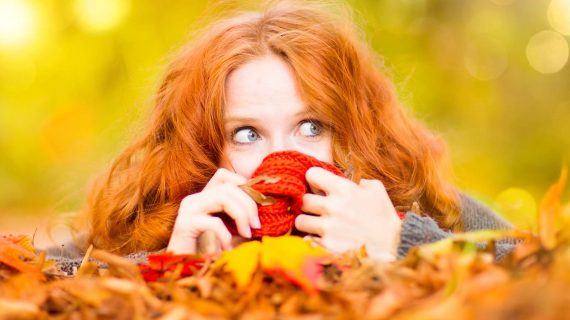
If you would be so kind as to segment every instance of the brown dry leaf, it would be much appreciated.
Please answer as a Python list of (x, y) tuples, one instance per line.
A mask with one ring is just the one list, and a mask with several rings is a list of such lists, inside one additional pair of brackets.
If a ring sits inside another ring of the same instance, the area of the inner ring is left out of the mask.
[(248, 194), (257, 204), (264, 206), (274, 204), (276, 200), (272, 196), (267, 196), (256, 190), (251, 187), (256, 184), (262, 182), (268, 184), (276, 183), (281, 179), (278, 177), (273, 177), (265, 175), (261, 175), (249, 180), (246, 184), (244, 184), (239, 186), (242, 190)]
[(198, 255), (210, 257), (214, 257), (221, 252), (221, 245), (217, 238), (217, 236), (215, 232), (211, 230), (206, 230), (200, 234), (196, 241), (196, 245), (197, 249), (196, 251)]
[[(141, 281), (138, 269), (130, 260), (101, 251), (93, 250), (92, 257), (108, 263), (110, 270), (104, 275), (90, 272), (90, 262), (83, 265), (82, 272), (93, 276), (77, 276), (59, 280), (51, 276), (43, 282), (27, 273), (20, 273), (5, 264), (0, 264), (0, 317), (38, 318), (187, 319), (261, 319), (265, 318), (298, 319), (501, 319), (519, 318), (540, 319), (567, 319), (570, 297), (567, 293), (570, 286), (570, 241), (562, 236), (570, 233), (570, 224), (562, 224), (562, 232), (555, 233), (552, 225), (540, 237), (517, 231), (485, 231), (457, 235), (443, 242), (424, 246), (411, 251), (405, 259), (389, 264), (380, 264), (368, 259), (363, 251), (348, 252), (340, 256), (327, 255), (321, 262), (311, 262), (310, 266), (324, 267), (324, 276), (318, 276), (318, 282), (314, 281), (319, 272), (307, 272), (306, 263), (313, 257), (320, 258), (306, 242), (299, 246), (300, 238), (283, 240), (271, 239), (265, 243), (252, 243), (240, 252), (238, 247), (216, 262), (204, 264), (201, 270), (185, 278), (175, 279), (178, 267), (162, 280), (146, 284)], [(506, 236), (525, 240), (505, 259), (497, 263), (490, 253), (477, 247), (475, 243), (496, 241)], [(558, 212), (570, 209), (556, 208), (560, 198), (549, 193), (544, 198), (551, 222)], [(43, 257), (29, 257), (22, 260), (39, 266), (43, 264)], [(319, 291), (311, 291), (297, 285), (304, 280)], [(555, 243), (554, 250), (544, 250), (549, 240)], [(559, 180), (555, 191), (561, 193), (562, 187)]]
[(106, 263), (109, 265), (109, 271), (112, 276), (127, 278), (139, 283), (144, 283), (142, 276), (139, 269), (136, 265), (125, 258), (102, 250), (94, 249), (91, 253), (91, 257)]

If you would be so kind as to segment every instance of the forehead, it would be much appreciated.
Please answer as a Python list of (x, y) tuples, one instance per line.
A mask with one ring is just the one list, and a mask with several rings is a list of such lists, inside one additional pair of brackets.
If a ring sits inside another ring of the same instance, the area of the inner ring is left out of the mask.
[(266, 55), (252, 60), (232, 71), (228, 77), (226, 84), (226, 102), (225, 113), (232, 115), (236, 113), (251, 113), (269, 111), (275, 112), (280, 111), (289, 111), (294, 112), (303, 111), (305, 107), (298, 92), (293, 71), (291, 67), (280, 58), (274, 55)]

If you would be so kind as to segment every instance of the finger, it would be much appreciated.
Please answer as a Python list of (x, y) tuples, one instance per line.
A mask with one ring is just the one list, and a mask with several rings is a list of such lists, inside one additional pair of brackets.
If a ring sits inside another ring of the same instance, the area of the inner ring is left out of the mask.
[(311, 193), (318, 195), (326, 195), (324, 191), (322, 190), (321, 190), (314, 185), (310, 185), (309, 183), (309, 188)]
[(166, 250), (178, 254), (195, 254), (197, 249), (197, 239), (200, 234), (210, 229), (215, 234), (221, 245), (222, 249), (226, 250), (231, 249), (231, 234), (227, 229), (220, 218), (208, 216), (195, 216), (182, 228), (175, 226)]
[(301, 208), (302, 211), (305, 212), (318, 215), (327, 215), (329, 210), (329, 205), (327, 204), (327, 200), (325, 196), (318, 195), (312, 194), (303, 194), (303, 204)]
[(239, 185), (244, 184), (248, 181), (246, 178), (239, 175), (224, 168), (219, 168), (207, 184), (204, 189), (210, 188), (214, 186), (221, 185), (226, 183), (234, 185)]
[(223, 211), (234, 220), (239, 234), (247, 238), (251, 238), (250, 219), (250, 215), (247, 211), (243, 196), (237, 186), (226, 184), (222, 188), (210, 189), (211, 196), (218, 205), (211, 206), (213, 210), (207, 210), (211, 213)]
[(212, 188), (186, 197), (182, 200), (177, 220), (186, 220), (195, 215), (208, 215), (220, 212), (224, 212), (234, 220), (239, 234), (247, 238), (251, 238), (250, 219), (250, 215), (257, 215), (257, 207), (250, 207), (250, 210), (255, 210), (255, 212), (250, 214), (247, 211), (247, 195), (236, 186), (228, 184), (224, 184), (216, 188)]
[(336, 175), (329, 171), (319, 167), (313, 167), (308, 169), (305, 176), (308, 183), (312, 188), (316, 188), (325, 192), (327, 195), (333, 193), (344, 193), (355, 185), (353, 182), (345, 178)]
[(200, 234), (208, 230), (213, 231), (220, 243), (223, 250), (227, 250), (231, 249), (232, 236), (225, 225), (221, 219), (217, 217), (207, 216), (199, 216), (194, 222), (194, 227)]
[[(204, 190), (213, 188), (211, 187), (227, 184), (234, 186), (238, 186), (247, 183), (247, 179), (239, 175), (224, 168), (220, 168), (210, 180), (204, 189)], [(252, 228), (259, 229), (261, 228), (261, 224), (258, 216), (257, 207), (256, 203), (246, 193), (242, 191), (238, 188), (234, 188), (235, 190), (239, 190), (240, 196), (237, 197), (238, 201), (242, 204), (247, 213), (248, 213), (249, 223)]]
[(251, 228), (257, 229), (261, 229), (261, 224), (259, 218), (258, 209), (257, 205), (253, 199), (245, 192), (238, 187), (232, 185), (228, 185), (227, 187), (230, 194), (240, 206), (246, 213), (248, 218), (248, 223)]
[(300, 231), (321, 236), (323, 235), (323, 218), (321, 217), (313, 216), (304, 214), (300, 214), (295, 220), (295, 227)]

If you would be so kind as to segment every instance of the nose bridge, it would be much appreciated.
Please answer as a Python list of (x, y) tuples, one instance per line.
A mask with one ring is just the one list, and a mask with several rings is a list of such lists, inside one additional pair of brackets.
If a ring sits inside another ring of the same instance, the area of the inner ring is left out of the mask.
[(290, 138), (290, 137), (285, 134), (274, 134), (271, 139), (270, 145), (269, 148), (270, 149), (268, 153), (271, 153), (280, 151), (293, 150), (294, 146), (293, 142)]

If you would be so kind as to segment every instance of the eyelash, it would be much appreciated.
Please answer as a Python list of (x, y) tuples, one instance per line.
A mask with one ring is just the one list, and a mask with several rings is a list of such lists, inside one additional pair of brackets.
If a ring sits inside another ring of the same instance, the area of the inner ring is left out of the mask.
[[(246, 145), (250, 144), (248, 143), (239, 142), (234, 139), (236, 134), (241, 130), (250, 129), (254, 131), (259, 135), (259, 134), (256, 129), (252, 126), (242, 126), (236, 128), (231, 132), (230, 136), (230, 140), (233, 144), (240, 145)], [(306, 138), (310, 139), (314, 139), (319, 137), (319, 136), (323, 134), (322, 131), (324, 129), (322, 124), (321, 121), (315, 119), (307, 118), (309, 119), (304, 119), (300, 121), (297, 125), (297, 128), (301, 126), (304, 123), (308, 122), (312, 123), (316, 125), (321, 129), (320, 133), (314, 136), (307, 136)]]

